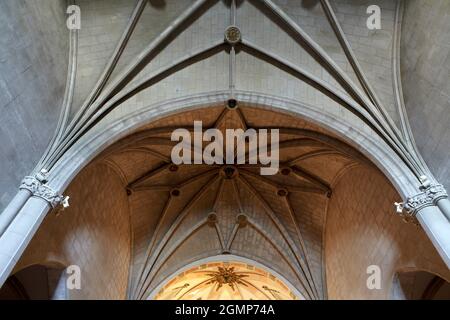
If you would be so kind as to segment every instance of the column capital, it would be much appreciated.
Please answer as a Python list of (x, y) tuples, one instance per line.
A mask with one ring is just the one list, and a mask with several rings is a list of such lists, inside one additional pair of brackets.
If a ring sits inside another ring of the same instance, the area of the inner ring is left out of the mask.
[(32, 176), (27, 176), (23, 179), (19, 188), (21, 190), (28, 190), (32, 195), (32, 196), (40, 198), (46, 201), (50, 204), (53, 209), (61, 205), (65, 208), (69, 206), (68, 199), (69, 201), (69, 197), (65, 197), (54, 190), (45, 183), (47, 182), (46, 178), (48, 174), (46, 170), (42, 170), (42, 171)]
[(407, 198), (404, 203), (396, 203), (397, 209), (397, 213), (401, 216), (407, 221), (414, 220), (416, 216), (419, 211), (426, 207), (432, 206), (436, 206), (438, 201), (448, 198), (447, 192), (442, 184), (433, 184), (428, 181), (428, 179), (421, 178), (422, 184), (420, 187), (421, 192), (413, 196)]

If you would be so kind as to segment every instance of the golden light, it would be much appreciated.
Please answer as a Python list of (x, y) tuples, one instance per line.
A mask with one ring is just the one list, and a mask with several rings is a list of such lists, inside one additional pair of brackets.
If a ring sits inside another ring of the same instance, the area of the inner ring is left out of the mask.
[(213, 263), (202, 264), (192, 268), (179, 274), (168, 282), (159, 292), (155, 297), (155, 300), (295, 300), (299, 299), (281, 279), (266, 271), (249, 264), (236, 262), (211, 262)]

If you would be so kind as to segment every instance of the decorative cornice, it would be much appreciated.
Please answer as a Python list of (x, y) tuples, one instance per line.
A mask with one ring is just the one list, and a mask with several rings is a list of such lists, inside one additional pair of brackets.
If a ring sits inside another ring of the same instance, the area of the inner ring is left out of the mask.
[(397, 213), (401, 216), (407, 221), (414, 220), (416, 216), (419, 211), (426, 207), (438, 205), (437, 204), (438, 201), (448, 198), (448, 194), (443, 185), (437, 184), (424, 183), (421, 187), (422, 192), (415, 195), (411, 197), (407, 198), (406, 202), (402, 203), (396, 203), (397, 209)]
[(61, 205), (65, 208), (69, 206), (68, 199), (69, 201), (69, 197), (65, 197), (54, 190), (46, 184), (46, 178), (47, 172), (44, 170), (32, 176), (26, 176), (22, 181), (19, 189), (23, 190), (27, 190), (31, 192), (32, 196), (40, 198), (46, 201), (54, 208), (55, 208)]

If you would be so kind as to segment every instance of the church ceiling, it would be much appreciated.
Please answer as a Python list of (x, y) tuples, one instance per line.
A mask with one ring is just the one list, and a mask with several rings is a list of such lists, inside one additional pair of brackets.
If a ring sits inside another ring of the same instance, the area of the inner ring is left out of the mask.
[[(169, 275), (186, 264), (213, 255), (232, 254), (252, 259), (271, 266), (274, 270), (287, 277), (309, 299), (323, 298), (322, 267), (322, 236), (328, 199), (332, 194), (332, 183), (345, 169), (357, 164), (367, 164), (365, 158), (323, 130), (291, 116), (243, 105), (231, 110), (226, 107), (213, 107), (178, 114), (158, 121), (138, 130), (133, 134), (112, 146), (101, 155), (101, 159), (115, 170), (124, 180), (129, 196), (134, 239), (133, 243), (134, 249), (132, 287), (136, 298), (144, 298)], [(278, 174), (271, 176), (260, 176), (259, 166), (247, 163), (232, 165), (174, 165), (171, 161), (171, 151), (175, 143), (170, 140), (173, 127), (186, 128), (192, 124), (192, 119), (202, 120), (205, 128), (219, 128), (223, 133), (227, 129), (267, 128), (274, 125), (280, 128), (280, 169)]]
[[(324, 295), (322, 263), (322, 236), (326, 210), (333, 183), (346, 168), (356, 164), (368, 164), (363, 156), (322, 129), (290, 116), (241, 104), (233, 110), (222, 105), (212, 105), (206, 109), (173, 115), (143, 127), (104, 152), (101, 158), (122, 177), (129, 195), (133, 232), (133, 262), (130, 297), (147, 298), (152, 290), (183, 265), (211, 255), (232, 253), (270, 265), (295, 285), (307, 299), (321, 299)], [(362, 8), (353, 1), (342, 5), (337, 1), (224, 1), (202, 0), (193, 1), (165, 0), (163, 8), (150, 1), (138, 0), (132, 8), (129, 1), (116, 1), (114, 7), (119, 13), (116, 20), (89, 24), (78, 33), (77, 75), (72, 93), (80, 103), (70, 105), (53, 145), (39, 165), (51, 170), (63, 155), (82, 138), (104, 128), (105, 123), (119, 121), (125, 115), (150, 109), (159, 102), (187, 96), (200, 96), (213, 92), (220, 92), (232, 99), (239, 93), (262, 93), (294, 100), (318, 109), (331, 109), (340, 118), (344, 109), (356, 115), (368, 129), (379, 135), (418, 177), (426, 170), (404, 134), (395, 124), (397, 108), (393, 106), (391, 91), (377, 98), (383, 86), (370, 84), (381, 79), (367, 76), (365, 67), (374, 61), (359, 62), (361, 50), (367, 52), (372, 35), (349, 31), (342, 19), (344, 15), (335, 6), (352, 7), (356, 13)], [(223, 130), (233, 128), (280, 128), (280, 151), (281, 169), (278, 175), (261, 177), (256, 165), (173, 165), (169, 158), (174, 143), (169, 139), (173, 128), (190, 128), (194, 121), (203, 121), (203, 126)], [(391, 70), (387, 65), (396, 58), (385, 54), (393, 44), (392, 33), (374, 36), (385, 50), (374, 51), (379, 55), (377, 61), (384, 65), (383, 74)], [(88, 17), (102, 16), (103, 1), (81, 2), (81, 8), (89, 12)], [(86, 64), (83, 59), (101, 56), (96, 51), (111, 49), (98, 63)], [(111, 27), (114, 31), (109, 37), (102, 37)], [(153, 18), (160, 28), (154, 30)], [(388, 22), (394, 24), (394, 16)]]
[[(76, 75), (67, 92), (68, 103), (55, 141), (38, 166), (51, 170), (57, 161), (82, 137), (99, 129), (105, 122), (118, 121), (124, 113), (138, 112), (160, 102), (176, 98), (215, 92), (227, 93), (232, 97), (236, 94), (254, 92), (291, 99), (319, 109), (334, 109), (337, 115), (342, 107), (356, 115), (388, 144), (418, 177), (427, 171), (412, 145), (407, 132), (397, 126), (400, 99), (393, 99), (394, 94), (385, 87), (399, 89), (384, 82), (387, 73), (392, 73), (392, 78), (396, 77), (395, 41), (395, 5), (379, 0), (380, 4), (388, 9), (384, 31), (367, 33), (365, 24), (348, 26), (345, 16), (348, 11), (354, 12), (360, 23), (366, 15), (362, 10), (364, 6), (355, 1), (342, 3), (338, 1), (288, 1), (272, 0), (224, 1), (210, 0), (184, 1), (166, 0), (160, 3), (142, 0), (135, 1), (135, 6), (130, 6), (130, 1), (116, 1), (112, 7), (100, 1), (80, 1), (81, 10), (85, 13), (85, 27), (72, 35), (76, 52), (72, 57)], [(229, 38), (226, 31), (232, 25), (237, 37), (235, 42)], [(112, 19), (108, 19), (112, 10), (118, 13)], [(374, 41), (378, 49), (371, 50)]]
[[(56, 133), (33, 173), (45, 188), (50, 188), (66, 208), (69, 199), (64, 190), (87, 165), (100, 164), (88, 180), (79, 179), (85, 204), (70, 203), (76, 210), (87, 206), (89, 213), (113, 213), (110, 222), (118, 224), (131, 239), (123, 236), (123, 288), (131, 299), (324, 299), (327, 293), (324, 265), (324, 236), (328, 213), (337, 211), (337, 221), (343, 221), (342, 211), (352, 212), (355, 202), (349, 197), (330, 207), (330, 200), (340, 194), (336, 184), (346, 185), (343, 174), (351, 181), (355, 176), (354, 167), (378, 165), (402, 195), (409, 199), (409, 194), (424, 177), (434, 178), (418, 152), (404, 105), (400, 71), (400, 41), (404, 0), (71, 0), (81, 8), (82, 28), (69, 31), (67, 81)], [(219, 129), (224, 137), (227, 129), (280, 130), (280, 167), (276, 175), (260, 175), (264, 165), (236, 161), (231, 164), (175, 164), (171, 155), (176, 144), (170, 137), (175, 129), (185, 128), (192, 134), (195, 121), (201, 121), (204, 129)], [(419, 83), (416, 126), (433, 152), (426, 152), (442, 164), (436, 145), (448, 141), (439, 134), (439, 112), (431, 118), (419, 116), (428, 110), (423, 104), (442, 106), (441, 78), (431, 92), (416, 75), (429, 68), (419, 66), (412, 71), (410, 81)], [(416, 58), (430, 53), (429, 65), (438, 70), (445, 59), (445, 50), (419, 49), (417, 37), (407, 37), (416, 56), (402, 64), (417, 66)], [(382, 30), (370, 30), (366, 26), (368, 6), (374, 4), (383, 8)], [(27, 109), (27, 118), (18, 117), (19, 129), (30, 120), (27, 100), (14, 99), (22, 103), (19, 113)], [(95, 204), (121, 195), (120, 204), (96, 208)], [(41, 68), (40, 58), (30, 60), (32, 74)], [(94, 216), (95, 225), (100, 230), (111, 229)], [(423, 134), (431, 122), (435, 126), (432, 135)], [(60, 215), (59, 201), (48, 201)], [(15, 126), (16, 118), (6, 117), (9, 128)], [(352, 186), (356, 190), (367, 177), (359, 178)], [(38, 81), (53, 74), (39, 71)], [(16, 143), (18, 150), (27, 149), (27, 143)], [(21, 251), (32, 237), (27, 237), (19, 246)], [(32, 121), (34, 129), (43, 128), (39, 121)], [(19, 49), (16, 61), (26, 60)], [(40, 138), (52, 134), (52, 130), (40, 133)], [(98, 187), (104, 190), (101, 195), (91, 191)], [(395, 202), (400, 215), (404, 204)], [(432, 72), (426, 73), (427, 80), (436, 78)], [(30, 227), (30, 235), (36, 231), (37, 223)], [(10, 266), (20, 254), (16, 249)], [(385, 198), (386, 208), (395, 201)], [(82, 181), (96, 182), (85, 188)], [(368, 194), (362, 190), (357, 190), (363, 199)], [(21, 220), (14, 220), (12, 226), (19, 226)], [(56, 229), (66, 236), (63, 226)], [(432, 229), (425, 229), (433, 240)], [(27, 71), (18, 78), (26, 79)]]

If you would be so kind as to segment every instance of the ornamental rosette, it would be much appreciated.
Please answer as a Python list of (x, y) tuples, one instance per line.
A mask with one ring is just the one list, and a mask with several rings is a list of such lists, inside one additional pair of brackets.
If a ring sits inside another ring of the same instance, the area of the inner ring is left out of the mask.
[(225, 32), (225, 39), (229, 44), (234, 45), (241, 41), (241, 33), (240, 29), (236, 26), (232, 25), (227, 28)]

